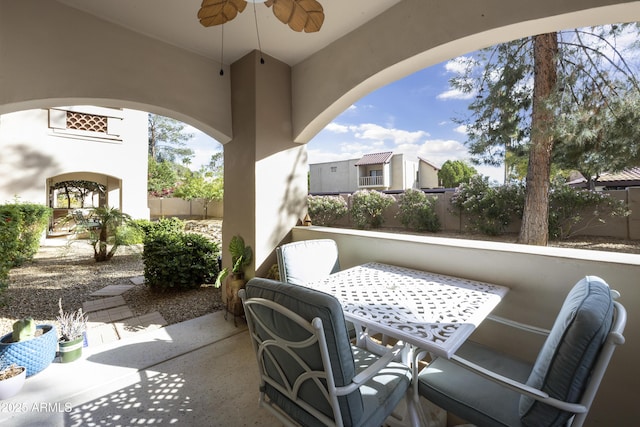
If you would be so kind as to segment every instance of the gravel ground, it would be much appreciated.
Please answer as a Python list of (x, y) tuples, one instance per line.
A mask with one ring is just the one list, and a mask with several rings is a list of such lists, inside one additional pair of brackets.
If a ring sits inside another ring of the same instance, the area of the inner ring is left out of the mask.
[[(40, 249), (32, 261), (10, 271), (9, 288), (3, 293), (0, 309), (0, 334), (4, 335), (12, 331), (12, 324), (17, 319), (29, 316), (33, 317), (37, 323), (54, 323), (58, 313), (58, 300), (62, 298), (63, 308), (67, 311), (74, 311), (81, 307), (84, 302), (95, 299), (90, 294), (108, 285), (131, 285), (130, 278), (143, 275), (142, 246), (120, 247), (111, 261), (96, 263), (93, 258), (93, 248), (84, 240), (73, 240), (69, 242), (62, 238), (48, 240)], [(125, 301), (135, 315), (141, 315), (158, 310), (168, 323), (172, 324), (204, 315), (224, 308), (219, 290), (208, 283), (198, 289), (180, 292), (153, 293), (144, 285), (137, 285), (123, 294)], [(221, 221), (210, 220), (205, 223), (197, 222), (187, 227), (190, 231), (201, 233), (219, 241), (221, 237)]]
[[(77, 240), (65, 245), (62, 239), (54, 245), (55, 239), (49, 239), (46, 245), (41, 248), (32, 261), (11, 271), (9, 287), (2, 296), (3, 303), (0, 307), (0, 334), (10, 333), (14, 320), (31, 315), (38, 323), (54, 323), (58, 313), (58, 299), (62, 298), (64, 311), (72, 311), (82, 307), (83, 302), (95, 299), (89, 294), (110, 284), (131, 284), (130, 278), (143, 275), (142, 247), (122, 247), (110, 261), (97, 264), (93, 259), (93, 248), (85, 241)], [(221, 301), (220, 290), (206, 284), (198, 289), (184, 292), (162, 293), (152, 293), (145, 285), (138, 285), (122, 295), (135, 316), (159, 311), (169, 324), (175, 323), (201, 316), (225, 308)], [(560, 242), (552, 242), (549, 246), (557, 246), (631, 253), (640, 253), (640, 242), (615, 240), (600, 238), (591, 238)], [(221, 240), (221, 221), (217, 220), (188, 221), (186, 229), (207, 236), (216, 242)], [(473, 236), (457, 234), (437, 233), (437, 237), (479, 238), (487, 240), (487, 236)], [(497, 240), (514, 243), (517, 236), (501, 236)], [(395, 228), (380, 231), (403, 232)]]

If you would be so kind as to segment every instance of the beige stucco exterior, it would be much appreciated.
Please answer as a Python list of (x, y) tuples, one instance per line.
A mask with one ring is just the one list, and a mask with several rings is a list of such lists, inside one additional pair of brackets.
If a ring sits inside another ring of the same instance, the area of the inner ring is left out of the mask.
[[(136, 110), (107, 108), (91, 106), (77, 106), (59, 107), (48, 109), (36, 109), (4, 114), (0, 118), (0, 202), (12, 201), (17, 197), (19, 201), (42, 204), (53, 208), (60, 207), (55, 204), (54, 192), (49, 189), (59, 182), (73, 180), (84, 180), (96, 182), (106, 187), (105, 206), (118, 208), (135, 218), (150, 218), (146, 201), (147, 185), (147, 114)], [(68, 112), (105, 117), (108, 125), (104, 133), (85, 130), (68, 129), (66, 123), (66, 114)], [(87, 207), (98, 206), (98, 200), (92, 200)]]
[[(357, 165), (358, 159), (354, 159), (313, 164), (309, 164), (309, 181), (310, 193), (351, 193), (361, 189), (367, 189), (399, 191), (408, 189), (427, 188), (434, 188), (438, 186), (438, 178), (437, 174), (439, 169), (421, 158), (409, 156), (401, 153), (392, 155), (388, 162), (377, 164)], [(377, 171), (380, 175), (373, 177), (371, 171)], [(380, 179), (374, 181), (375, 177)]]
[[(306, 157), (304, 144), (299, 146), (296, 153), (287, 156), (281, 153), (306, 142), (355, 100), (384, 84), (451, 57), (502, 41), (555, 29), (640, 19), (640, 3), (636, 1), (606, 0), (572, 0), (561, 2), (546, 0), (526, 4), (493, 0), (461, 0), (448, 2), (405, 0), (292, 67), (272, 57), (262, 66), (253, 52), (226, 69), (223, 77), (218, 75), (219, 64), (205, 57), (132, 31), (54, 1), (28, 0), (19, 2), (3, 0), (0, 4), (0, 113), (61, 105), (113, 105), (166, 115), (195, 126), (225, 144), (225, 218), (235, 218), (225, 224), (224, 238), (241, 233), (256, 249), (256, 267), (272, 255), (273, 248), (304, 214), (304, 204), (298, 196), (306, 191), (305, 175), (288, 167), (271, 168), (268, 180), (258, 175), (261, 167), (278, 158), (303, 162)], [(290, 194), (271, 194), (264, 206), (273, 206), (265, 213), (256, 186), (256, 182), (275, 184)], [(237, 198), (237, 203), (229, 203), (229, 194)], [(294, 193), (295, 205), (288, 205)], [(273, 94), (275, 86), (284, 90)], [(234, 189), (245, 182), (240, 191)]]
[[(566, 28), (627, 21), (640, 21), (640, 2), (620, 0), (541, 0), (533, 2), (494, 0), (402, 0), (380, 15), (295, 64), (287, 64), (265, 54), (267, 64), (261, 65), (254, 51), (224, 69), (224, 76), (218, 76), (219, 64), (214, 60), (122, 27), (51, 0), (0, 0), (0, 114), (65, 105), (109, 105), (166, 115), (195, 126), (224, 144), (225, 190), (223, 241), (238, 233), (255, 249), (255, 259), (249, 273), (265, 271), (274, 262), (273, 251), (305, 214), (306, 176), (306, 143), (329, 122), (365, 94), (413, 72), (465, 53), (506, 40)], [(575, 261), (548, 248), (531, 249), (528, 255), (509, 246), (498, 250), (477, 247), (470, 251), (465, 243), (447, 243), (449, 249), (419, 241), (406, 250), (395, 252), (396, 245), (367, 240), (369, 250), (359, 253), (361, 239), (356, 236), (347, 241), (340, 236), (341, 251), (350, 256), (349, 261), (372, 260), (421, 259), (420, 266), (480, 279), (487, 277), (513, 288), (503, 309), (529, 319), (548, 320), (570, 283), (585, 271), (598, 273), (621, 289), (630, 311), (640, 303), (637, 284), (638, 260), (587, 259)], [(640, 346), (635, 339), (640, 323), (632, 316), (628, 325), (628, 343), (617, 353), (587, 425), (637, 425), (635, 403), (640, 396), (635, 380), (640, 374), (636, 361), (640, 355)], [(502, 347), (514, 347), (498, 333), (494, 334)], [(225, 243), (224, 263), (231, 262)]]

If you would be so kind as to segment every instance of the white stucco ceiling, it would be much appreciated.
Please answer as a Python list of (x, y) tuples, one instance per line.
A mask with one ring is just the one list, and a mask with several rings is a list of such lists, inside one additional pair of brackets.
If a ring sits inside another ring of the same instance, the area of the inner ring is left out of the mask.
[[(63, 4), (81, 10), (129, 29), (219, 61), (221, 57), (222, 42), (222, 30), (220, 26), (205, 28), (198, 22), (197, 13), (201, 5), (201, 0), (57, 0)], [(320, 0), (325, 12), (325, 22), (320, 32), (310, 34), (293, 32), (287, 25), (281, 23), (264, 4), (256, 4), (255, 9), (262, 51), (290, 65), (294, 65), (398, 3), (401, 0)], [(258, 47), (253, 4), (248, 3), (246, 9), (233, 20), (224, 25), (224, 50), (223, 61), (225, 65), (229, 65)]]

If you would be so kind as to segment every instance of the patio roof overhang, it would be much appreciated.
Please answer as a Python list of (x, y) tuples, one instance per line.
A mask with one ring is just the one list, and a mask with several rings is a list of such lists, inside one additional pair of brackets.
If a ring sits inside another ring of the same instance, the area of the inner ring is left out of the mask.
[[(220, 64), (220, 31), (202, 28), (195, 18), (201, 0), (58, 0), (0, 0), (0, 115), (25, 109), (67, 105), (96, 105), (124, 107), (166, 115), (195, 126), (225, 144), (225, 196), (223, 241), (238, 233), (254, 248), (254, 261), (248, 271), (265, 272), (275, 260), (273, 249), (290, 235), (291, 229), (306, 213), (307, 169), (306, 143), (340, 113), (369, 92), (426, 67), (501, 41), (567, 28), (627, 21), (640, 21), (640, 2), (627, 0), (541, 0), (527, 3), (496, 0), (391, 0), (321, 0), (326, 12), (325, 26), (318, 35), (296, 34), (278, 22), (285, 34), (269, 29), (273, 16), (259, 14), (263, 54), (258, 53), (251, 12), (246, 12), (226, 26), (225, 55)], [(231, 258), (224, 244), (223, 261), (228, 264)], [(332, 18), (343, 23), (332, 30)], [(266, 64), (260, 65), (260, 56), (265, 56)], [(346, 6), (352, 13), (341, 14)]]

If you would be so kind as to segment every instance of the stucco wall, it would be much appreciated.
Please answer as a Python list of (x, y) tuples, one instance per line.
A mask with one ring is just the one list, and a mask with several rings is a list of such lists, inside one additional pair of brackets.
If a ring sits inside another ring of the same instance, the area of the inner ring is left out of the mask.
[(111, 140), (91, 136), (90, 132), (68, 132), (50, 127), (49, 109), (38, 109), (6, 114), (0, 117), (0, 203), (12, 200), (18, 195), (20, 201), (48, 205), (48, 180), (57, 182), (67, 179), (83, 179), (96, 181), (107, 187), (109, 206), (118, 208), (135, 218), (148, 218), (149, 214), (146, 201), (147, 163), (147, 114), (141, 111), (75, 106), (76, 110), (106, 115), (120, 123), (111, 132), (116, 132)]

